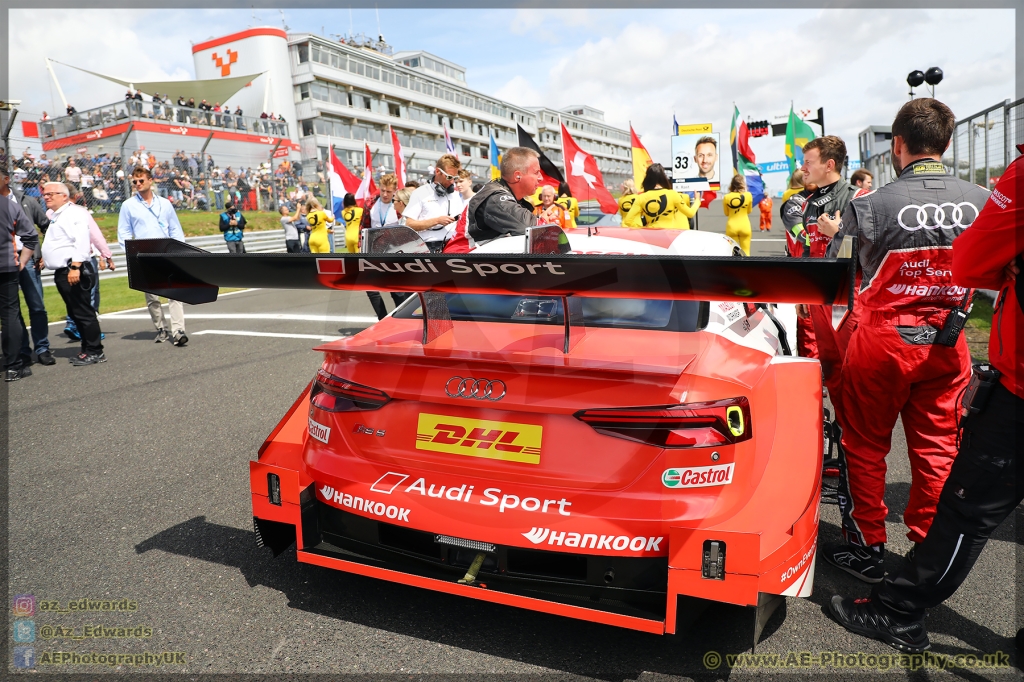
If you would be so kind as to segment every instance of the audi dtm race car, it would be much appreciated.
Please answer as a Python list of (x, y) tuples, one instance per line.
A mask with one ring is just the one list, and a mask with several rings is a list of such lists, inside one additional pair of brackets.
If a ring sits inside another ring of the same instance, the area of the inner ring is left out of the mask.
[(172, 240), (128, 241), (130, 286), (192, 303), (215, 301), (218, 286), (403, 291), (413, 294), (387, 318), (352, 337), (323, 344), (324, 363), (249, 464), (256, 540), (278, 555), (293, 544), (300, 562), (513, 606), (655, 633), (672, 633), (705, 600), (755, 607), (755, 638), (782, 596), (806, 597), (813, 586), (823, 446), (821, 373), (817, 361), (793, 357), (787, 337), (794, 303), (839, 304), (850, 294), (851, 259), (745, 258), (727, 236), (691, 231), (602, 228), (599, 235), (547, 226), (485, 244), (470, 253), (429, 253), (414, 231), (401, 227), (365, 231), (365, 254), (213, 255)]

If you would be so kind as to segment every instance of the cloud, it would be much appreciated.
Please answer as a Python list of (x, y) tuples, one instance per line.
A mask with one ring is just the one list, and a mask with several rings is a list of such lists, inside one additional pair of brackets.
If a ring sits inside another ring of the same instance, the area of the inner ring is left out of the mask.
[(493, 93), (493, 96), (519, 106), (536, 106), (543, 101), (540, 91), (535, 88), (531, 82), (524, 77), (517, 75), (502, 86), (497, 91)]

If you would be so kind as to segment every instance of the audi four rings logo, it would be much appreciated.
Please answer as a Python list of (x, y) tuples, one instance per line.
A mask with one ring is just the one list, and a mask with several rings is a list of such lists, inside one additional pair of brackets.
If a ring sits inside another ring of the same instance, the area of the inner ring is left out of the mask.
[(481, 400), (498, 401), (504, 398), (507, 393), (506, 384), (500, 380), (465, 378), (458, 376), (452, 376), (445, 385), (445, 392), (449, 397)]
[[(957, 203), (947, 202), (940, 204), (929, 203), (922, 205), (906, 205), (900, 211), (897, 217), (899, 225), (904, 229), (910, 231), (916, 231), (922, 229), (934, 230), (940, 228), (944, 229), (965, 228), (972, 224), (979, 214), (978, 208), (969, 202), (963, 202)], [(914, 210), (915, 224), (907, 224), (904, 220), (905, 213), (909, 210)], [(973, 216), (969, 222), (964, 223), (964, 212), (965, 206), (973, 211)]]

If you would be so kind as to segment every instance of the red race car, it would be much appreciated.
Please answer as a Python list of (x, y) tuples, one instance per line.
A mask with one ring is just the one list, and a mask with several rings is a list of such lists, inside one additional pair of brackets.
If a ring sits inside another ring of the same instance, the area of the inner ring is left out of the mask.
[(222, 256), (166, 240), (128, 241), (130, 285), (135, 288), (192, 302), (213, 301), (219, 286), (327, 287), (346, 290), (396, 290), (416, 293), (388, 317), (353, 337), (322, 344), (323, 365), (249, 464), (256, 540), (279, 554), (295, 543), (298, 561), (463, 596), (655, 633), (673, 633), (698, 599), (757, 607), (754, 639), (782, 595), (808, 597), (813, 584), (823, 442), (820, 368), (817, 362), (791, 356), (780, 308), (759, 302), (832, 304), (848, 296), (851, 260), (748, 258), (735, 255), (735, 244), (725, 236), (696, 232), (602, 229), (600, 235), (535, 227), (528, 236), (498, 239), (467, 254), (428, 253), (409, 228), (383, 229), (365, 254)]

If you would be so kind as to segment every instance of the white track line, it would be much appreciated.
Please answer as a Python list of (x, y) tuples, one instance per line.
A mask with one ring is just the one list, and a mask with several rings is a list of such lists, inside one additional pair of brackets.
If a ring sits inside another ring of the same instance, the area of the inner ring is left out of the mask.
[[(376, 317), (364, 316), (346, 316), (312, 315), (277, 313), (244, 313), (240, 314), (222, 313), (190, 313), (186, 315), (186, 320), (271, 320), (325, 322), (374, 323), (378, 321)], [(102, 319), (115, 319), (148, 320), (152, 318), (147, 314), (122, 314), (112, 313), (99, 316)]]
[(194, 336), (211, 334), (218, 335), (246, 336), (257, 337), (284, 338), (310, 339), (327, 342), (337, 340), (344, 337), (336, 336), (327, 336), (303, 334), (274, 333), (266, 332), (240, 331), (234, 330), (203, 330), (190, 334)]

